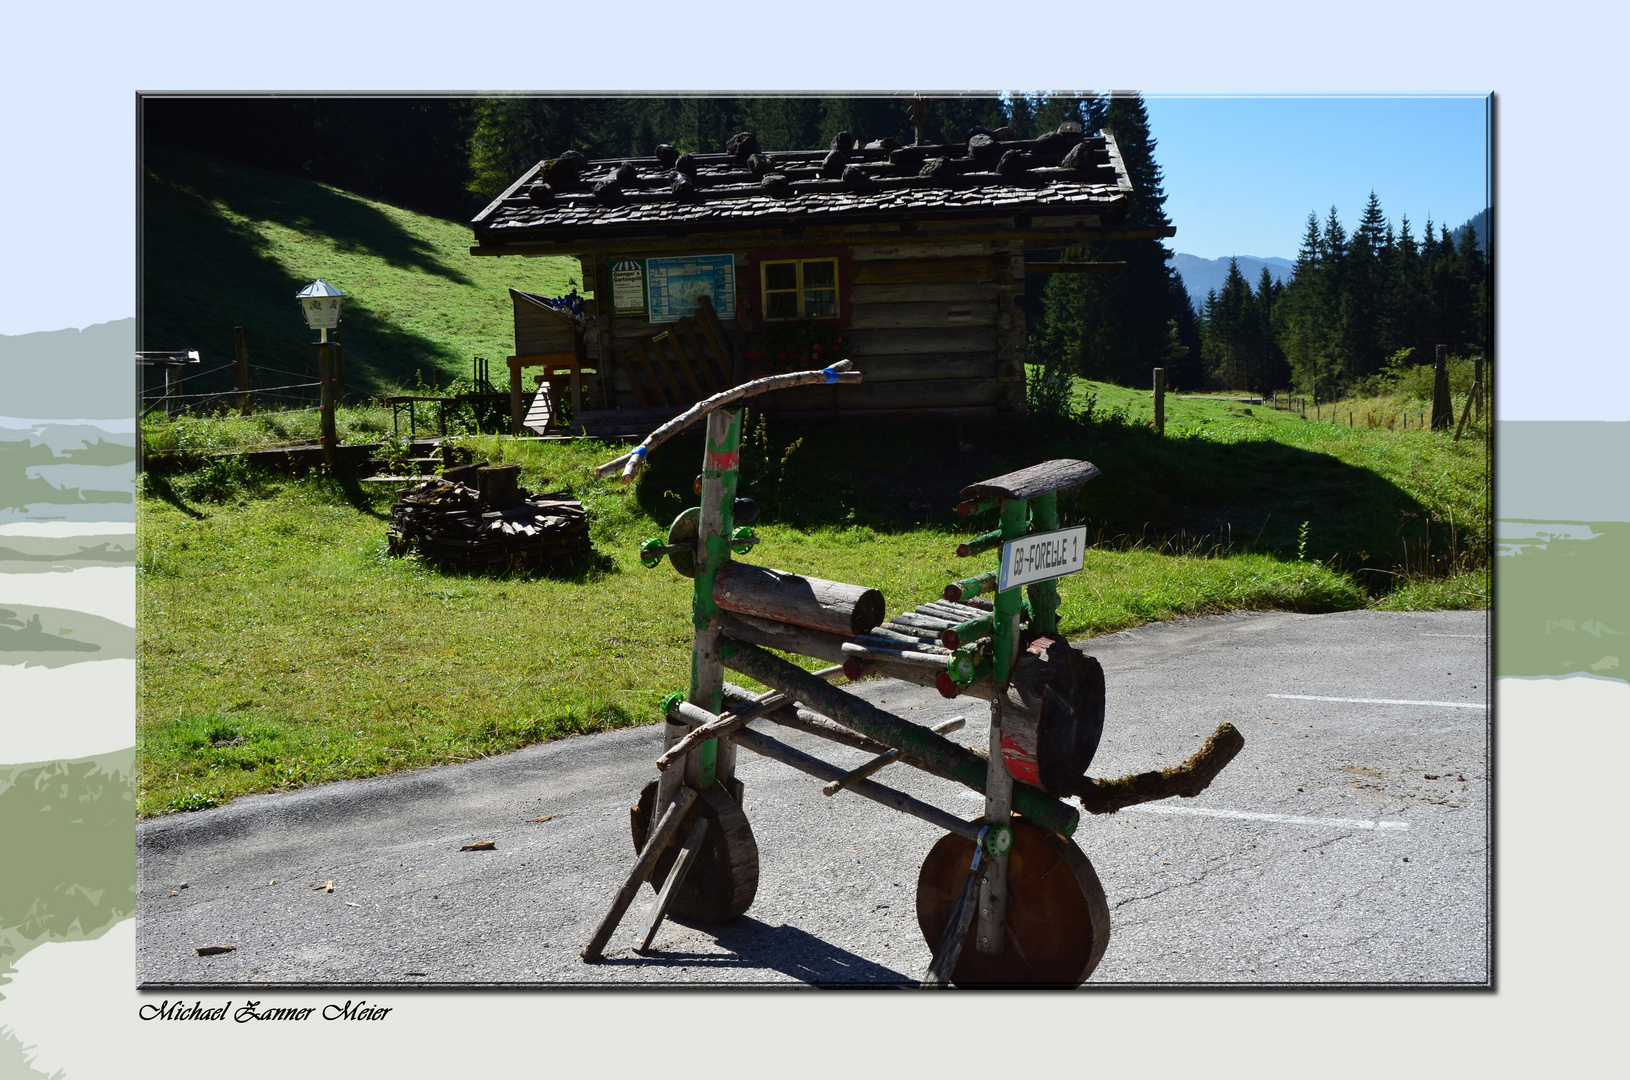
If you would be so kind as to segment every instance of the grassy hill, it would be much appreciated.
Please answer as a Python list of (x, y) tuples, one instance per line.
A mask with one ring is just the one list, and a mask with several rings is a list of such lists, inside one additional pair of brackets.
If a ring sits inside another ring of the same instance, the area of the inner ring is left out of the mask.
[[(384, 532), (392, 491), (312, 476), (297, 480), (232, 471), (221, 461), (197, 472), (146, 476), (139, 507), (139, 811), (143, 816), (222, 803), (236, 796), (502, 753), (533, 742), (655, 720), (663, 694), (684, 686), (688, 669), (690, 583), (667, 567), (641, 568), (637, 548), (689, 505), (702, 442), (694, 428), (658, 450), (638, 485), (595, 477), (591, 468), (620, 449), (590, 440), (565, 443), (488, 436), (461, 440), (483, 458), (522, 465), (521, 483), (535, 491), (569, 490), (587, 505), (597, 558), (579, 571), (524, 577), (441, 575), (414, 559), (388, 557)], [(1067, 524), (1085, 523), (1094, 542), (1084, 571), (1062, 584), (1061, 628), (1076, 639), (1156, 620), (1228, 610), (1480, 607), (1488, 605), (1487, 442), (1436, 432), (1350, 427), (1217, 398), (1170, 400), (1166, 439), (1151, 431), (1149, 392), (1076, 381), (1077, 420), (1020, 426), (922, 421), (879, 428), (858, 421), (802, 426), (751, 417), (743, 454), (744, 488), (763, 509), (750, 562), (882, 589), (893, 612), (938, 596), (947, 582), (995, 565), (994, 555), (958, 560), (955, 544), (994, 525), (992, 514), (964, 521), (951, 510), (964, 484), (1055, 456), (1091, 459), (1104, 474), (1060, 506)], [(242, 418), (176, 420), (191, 445), (219, 445)]]
[[(570, 491), (587, 505), (597, 558), (574, 571), (526, 577), (447, 575), (388, 553), (384, 529), (394, 491), (350, 481), (266, 476), (224, 459), (165, 475), (146, 472), (138, 500), (139, 814), (217, 805), (239, 795), (470, 759), (557, 737), (652, 721), (689, 670), (690, 583), (667, 568), (641, 568), (637, 549), (690, 505), (702, 434), (694, 428), (657, 452), (637, 486), (596, 477), (591, 468), (619, 451), (602, 443), (463, 437), (481, 458), (518, 463), (527, 488)], [(994, 526), (992, 515), (965, 521), (952, 511), (963, 485), (1057, 456), (1092, 460), (1104, 475), (1060, 504), (1065, 523), (1089, 526), (1086, 570), (1063, 584), (1062, 631), (1076, 639), (1165, 618), (1230, 610), (1485, 607), (1489, 599), (1488, 450), (1481, 424), (1464, 437), (1378, 424), (1363, 409), (1317, 410), (1309, 417), (1220, 397), (1168, 399), (1166, 437), (1154, 434), (1150, 391), (1075, 380), (1072, 418), (1033, 416), (1024, 424), (927, 419), (884, 426), (857, 420), (802, 425), (750, 415), (743, 450), (743, 487), (764, 509), (750, 562), (882, 589), (893, 612), (940, 595), (946, 583), (994, 565), (994, 557), (956, 559), (955, 543)], [(342, 329), (352, 389), (366, 392), (467, 374), (471, 355), (500, 360), (513, 350), (508, 286), (556, 295), (573, 285), (574, 261), (472, 259), (467, 227), (360, 199), (341, 191), (161, 147), (149, 157), (146, 184), (147, 348), (200, 348), (208, 368), (231, 359), (233, 325), (246, 326), (257, 385), (306, 370), (312, 349), (292, 295), (319, 274), (351, 295)], [(146, 430), (150, 448), (216, 449), (313, 433), (311, 412), (155, 420)], [(389, 427), (383, 408), (340, 410), (341, 437)]]
[(352, 395), (370, 395), (424, 382), (432, 385), (470, 374), (472, 356), (487, 356), (501, 385), (504, 358), (514, 351), (510, 287), (553, 296), (581, 286), (578, 263), (568, 258), (501, 259), (472, 257), (469, 225), (417, 214), (326, 186), (240, 165), (165, 144), (148, 147), (142, 213), (144, 342), (138, 347), (152, 350), (199, 349), (205, 372), (187, 383), (188, 393), (232, 388), (232, 372), (218, 369), (234, 359), (234, 326), (245, 326), (254, 387), (286, 385), (315, 370), (314, 332), (306, 328), (293, 296), (317, 276), (348, 293), (337, 337), (345, 344), (348, 388)]

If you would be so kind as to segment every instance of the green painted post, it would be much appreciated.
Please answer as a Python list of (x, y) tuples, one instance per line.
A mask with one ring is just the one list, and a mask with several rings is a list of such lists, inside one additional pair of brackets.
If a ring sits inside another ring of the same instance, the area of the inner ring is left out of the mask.
[[(723, 667), (719, 657), (720, 611), (713, 594), (720, 568), (731, 558), (729, 539), (733, 530), (733, 512), (739, 475), (740, 411), (717, 410), (708, 416), (704, 454), (696, 578), (693, 596), (693, 653), (689, 702), (717, 715), (722, 709)], [(698, 788), (708, 787), (718, 778), (723, 764), (726, 779), (734, 762), (720, 762), (719, 740), (707, 740), (688, 758), (685, 779)]]
[[(1029, 585), (1027, 591), (1033, 615), (1032, 629), (1041, 636), (1054, 637), (1058, 632), (1057, 614), (1061, 604), (1055, 578)], [(1059, 528), (1056, 491), (1039, 496), (1032, 501), (1036, 532), (1049, 532)]]
[[(1022, 597), (1022, 589), (1015, 587), (1004, 591), (997, 592), (994, 602), (993, 635), (995, 683), (999, 687), (1006, 685), (1014, 662), (1017, 642), (1017, 623)], [(1003, 500), (1001, 507), (1001, 529), (1003, 542), (1018, 539), (1026, 535), (1028, 524), (1028, 505), (1025, 500)]]
[(1001, 529), (999, 528), (987, 532), (959, 545), (957, 555), (964, 558), (979, 554), (998, 546), (1002, 541)]
[(943, 594), (944, 599), (954, 602), (959, 602), (967, 598), (975, 597), (987, 592), (994, 592), (998, 581), (998, 572), (990, 571), (947, 586)]
[[(924, 770), (982, 792), (986, 790), (989, 766), (988, 761), (930, 729), (899, 718), (757, 646), (726, 640), (721, 649), (731, 668), (791, 696), (813, 710), (884, 744), (900, 749)], [(1014, 786), (1013, 809), (1038, 824), (1068, 837), (1079, 824), (1079, 813), (1065, 803), (1029, 786)]]

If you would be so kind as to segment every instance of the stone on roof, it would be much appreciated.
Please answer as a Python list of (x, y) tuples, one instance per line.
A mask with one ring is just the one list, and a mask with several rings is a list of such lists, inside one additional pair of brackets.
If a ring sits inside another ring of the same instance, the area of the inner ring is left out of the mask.
[(973, 216), (994, 211), (1040, 215), (1123, 212), (1132, 187), (1113, 138), (1106, 133), (1085, 137), (1079, 124), (1069, 122), (1034, 140), (1016, 139), (1011, 128), (973, 129), (962, 143), (903, 146), (888, 138), (860, 145), (848, 132), (840, 132), (825, 150), (765, 151), (750, 131), (730, 138), (724, 153), (685, 153), (663, 144), (652, 157), (588, 160), (575, 150), (538, 163), (472, 221), (478, 243), (500, 245), (508, 241), (568, 234), (587, 238), (607, 231), (636, 232), (648, 227), (762, 228), (789, 218), (812, 224), (901, 217)]

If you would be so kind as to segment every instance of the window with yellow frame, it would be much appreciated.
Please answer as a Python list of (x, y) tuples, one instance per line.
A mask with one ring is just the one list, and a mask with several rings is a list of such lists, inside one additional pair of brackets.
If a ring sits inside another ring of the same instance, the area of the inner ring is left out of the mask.
[(833, 258), (768, 261), (761, 263), (762, 308), (765, 321), (774, 321), (804, 318), (838, 318), (840, 313), (838, 294), (838, 260)]

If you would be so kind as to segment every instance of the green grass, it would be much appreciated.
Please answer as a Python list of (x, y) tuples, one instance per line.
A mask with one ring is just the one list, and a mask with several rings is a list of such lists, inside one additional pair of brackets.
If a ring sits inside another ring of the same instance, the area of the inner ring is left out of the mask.
[[(389, 495), (371, 486), (220, 472), (228, 465), (149, 480), (140, 504), (139, 812), (144, 816), (217, 804), (242, 795), (503, 753), (538, 741), (652, 721), (661, 696), (686, 684), (690, 581), (638, 565), (636, 548), (688, 504), (701, 439), (689, 433), (658, 451), (641, 483), (629, 489), (591, 473), (616, 447), (485, 438), (467, 440), (483, 457), (520, 462), (526, 487), (571, 490), (587, 504), (598, 562), (569, 575), (522, 578), (447, 576), (384, 552)], [(767, 425), (750, 438), (745, 467), (766, 512), (753, 562), (883, 589), (891, 610), (906, 610), (991, 561), (956, 559), (955, 542), (991, 524), (957, 519), (950, 509), (962, 484), (1050, 456), (1085, 456), (1105, 472), (1064, 508), (1067, 522), (1085, 521), (1099, 540), (1083, 573), (1063, 582), (1063, 630), (1078, 638), (1154, 620), (1232, 610), (1475, 607), (1487, 603), (1486, 567), (1404, 578), (1398, 560), (1327, 549), (1334, 537), (1375, 535), (1379, 553), (1394, 530), (1366, 519), (1473, 504), (1479, 461), (1431, 434), (1360, 433), (1201, 402), (1177, 402), (1173, 414), (1197, 431), (1161, 441), (1134, 423), (1102, 422), (1039, 433), (952, 425), (899, 425), (880, 446), (873, 429), (840, 423), (794, 433)], [(1255, 525), (1278, 499), (1300, 514), (1287, 534)], [(1137, 393), (1095, 385), (1100, 403), (1135, 410)], [(1230, 454), (1247, 454), (1256, 467), (1242, 470)]]
[(232, 388), (231, 372), (213, 370), (233, 361), (235, 325), (245, 327), (254, 386), (265, 388), (314, 379), (316, 332), (307, 329), (293, 296), (318, 276), (346, 292), (339, 334), (344, 343), (347, 387), (354, 398), (469, 376), (474, 356), (489, 358), (498, 382), (508, 385), (503, 360), (515, 349), (509, 287), (554, 296), (581, 285), (579, 264), (572, 258), (501, 259), (470, 256), (472, 237), (468, 223), (434, 218), (364, 199), (338, 189), (225, 161), (161, 143), (148, 147), (143, 210), (145, 350), (199, 349), (201, 375), (181, 387), (187, 394)]
[[(155, 420), (143, 427), (150, 449), (183, 451), (181, 471), (146, 475), (139, 500), (138, 811), (144, 816), (217, 805), (240, 795), (471, 759), (554, 738), (654, 721), (662, 695), (685, 686), (689, 665), (690, 581), (638, 565), (637, 548), (689, 504), (702, 439), (693, 430), (659, 450), (635, 487), (592, 476), (617, 448), (480, 437), (464, 440), (484, 458), (520, 462), (528, 488), (571, 491), (588, 506), (597, 559), (567, 575), (504, 578), (445, 575), (385, 552), (390, 493), (373, 485), (269, 476), (205, 452), (315, 439), (314, 412), (265, 412), (249, 416)], [(1076, 638), (1174, 617), (1232, 610), (1475, 607), (1487, 605), (1487, 451), (1483, 438), (1339, 426), (1222, 400), (1168, 400), (1168, 437), (1153, 433), (1150, 394), (1077, 379), (1073, 391), (1082, 419), (1006, 425), (945, 420), (889, 424), (829, 423), (798, 430), (752, 423), (743, 444), (743, 490), (765, 509), (752, 562), (882, 589), (892, 611), (906, 610), (995, 561), (955, 559), (955, 543), (995, 524), (952, 513), (963, 485), (1057, 456), (1089, 459), (1103, 475), (1060, 505), (1065, 524), (1085, 523), (1094, 542), (1084, 572), (1062, 583), (1062, 630)], [(147, 348), (201, 348), (207, 368), (232, 356), (232, 326), (245, 325), (253, 363), (305, 372), (312, 352), (292, 294), (319, 274), (349, 293), (343, 327), (349, 386), (366, 394), (466, 374), (470, 355), (508, 356), (513, 334), (507, 286), (556, 295), (571, 285), (576, 261), (472, 259), (467, 225), (414, 215), (336, 190), (162, 147), (149, 156), (145, 211)], [(362, 406), (339, 411), (341, 439), (374, 442), (391, 428), (385, 408)]]
[[(317, 410), (271, 410), (242, 415), (215, 416), (179, 414), (171, 418), (156, 412), (143, 419), (142, 435), (147, 452), (176, 452), (197, 454), (262, 447), (316, 443), (320, 435), (320, 416)], [(336, 432), (342, 444), (376, 442), (394, 432), (390, 407), (362, 404), (336, 409)], [(421, 434), (434, 434), (433, 425), (419, 428)], [(401, 424), (402, 435), (407, 436), (409, 429), (405, 416)]]

